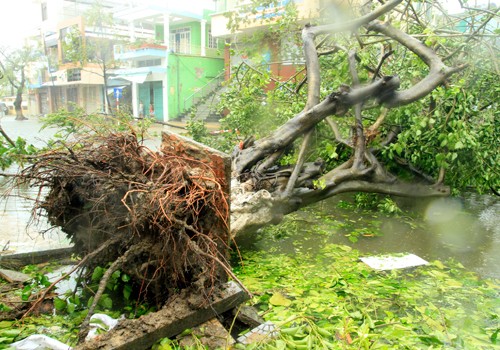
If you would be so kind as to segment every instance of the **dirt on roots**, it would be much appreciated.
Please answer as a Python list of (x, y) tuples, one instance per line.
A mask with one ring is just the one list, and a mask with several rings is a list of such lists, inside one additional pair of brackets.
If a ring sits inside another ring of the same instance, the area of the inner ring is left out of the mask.
[[(19, 180), (41, 189), (33, 212), (33, 218), (47, 216), (50, 223), (61, 228), (74, 243), (77, 252), (82, 258), (83, 283), (89, 280), (95, 266), (109, 267), (103, 279), (118, 269), (131, 276), (136, 288), (138, 302), (144, 301), (161, 307), (173, 293), (191, 285), (204, 290), (205, 296), (217, 285), (227, 280), (229, 265), (226, 259), (229, 239), (228, 219), (229, 215), (228, 194), (224, 191), (213, 165), (164, 146), (160, 152), (154, 152), (143, 145), (134, 133), (113, 133), (108, 135), (82, 138), (73, 144), (38, 156), (32, 165), (22, 171)], [(49, 192), (43, 195), (45, 189)]]

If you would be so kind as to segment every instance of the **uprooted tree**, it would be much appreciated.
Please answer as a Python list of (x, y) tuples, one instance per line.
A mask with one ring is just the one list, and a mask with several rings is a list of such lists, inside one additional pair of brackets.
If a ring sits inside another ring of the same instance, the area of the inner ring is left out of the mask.
[[(24, 169), (18, 178), (40, 188), (40, 193), (33, 211), (34, 217), (45, 214), (51, 224), (61, 228), (74, 243), (76, 253), (83, 258), (69, 273), (80, 269), (79, 289), (84, 292), (92, 290), (93, 297), (88, 314), (81, 327), (80, 339), (84, 339), (88, 331), (88, 322), (114, 274), (118, 269), (130, 279), (129, 299), (161, 308), (169, 298), (185, 289), (200, 297), (192, 307), (204, 307), (229, 275), (233, 277), (228, 263), (229, 229), (229, 160), (227, 156), (216, 151), (204, 152), (204, 148), (180, 142), (176, 136), (164, 134), (161, 151), (154, 152), (143, 146), (136, 134), (111, 132), (90, 137), (79, 138), (71, 148), (56, 149), (38, 156), (33, 165)], [(49, 287), (27, 313), (31, 311), (45, 298)], [(94, 277), (100, 267), (106, 271), (102, 276)], [(45, 189), (49, 190), (45, 195), (41, 194)]]

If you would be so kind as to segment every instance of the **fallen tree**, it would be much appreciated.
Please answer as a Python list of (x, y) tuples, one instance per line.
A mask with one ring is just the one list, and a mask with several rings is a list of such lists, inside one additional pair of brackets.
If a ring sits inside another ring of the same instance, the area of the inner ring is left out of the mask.
[[(450, 188), (444, 184), (446, 169), (457, 156), (455, 149), (464, 148), (465, 138), (457, 139), (451, 149), (446, 148), (446, 141), (441, 141), (442, 153), (433, 164), (432, 173), (439, 176), (430, 176), (397, 155), (401, 150), (392, 153), (390, 161), (394, 164), (396, 159), (407, 168), (414, 178), (404, 182), (386, 166), (388, 158), (379, 156), (397, 139), (401, 129), (386, 123), (391, 111), (424, 100), (439, 88), (448, 86), (451, 77), (467, 68), (467, 64), (457, 63), (452, 67), (444, 63), (461, 50), (451, 51), (442, 45), (428, 45), (400, 28), (425, 27), (412, 5), (399, 0), (393, 0), (384, 3), (365, 15), (350, 21), (324, 25), (306, 25), (302, 32), (306, 76), (295, 87), (285, 82), (278, 86), (295, 97), (307, 82), (307, 99), (304, 108), (268, 135), (258, 139), (249, 136), (235, 148), (232, 155), (231, 231), (233, 235), (252, 232), (269, 223), (279, 222), (283, 216), (302, 207), (342, 193), (351, 192), (363, 192), (412, 197), (430, 197), (449, 196)], [(342, 51), (347, 60), (352, 83), (335, 88), (322, 86), (323, 73), (321, 59)], [(381, 75), (381, 69), (394, 53), (394, 46), (402, 48), (399, 52), (419, 60), (424, 66), (415, 74), (423, 78), (402, 82), (396, 71), (391, 75)], [(324, 142), (343, 149), (344, 159), (325, 171), (324, 160), (309, 161), (318, 142), (314, 139), (325, 134), (316, 133), (317, 128), (326, 122), (331, 131)], [(351, 41), (358, 41), (359, 50), (375, 45), (367, 41), (385, 45), (378, 52), (379, 65), (371, 66), (362, 60), (354, 48), (349, 49), (337, 44), (333, 36), (341, 31), (351, 34)], [(249, 82), (248, 76), (258, 73), (265, 79), (265, 74), (244, 61), (236, 71), (235, 84), (243, 90)], [(436, 102), (431, 96), (425, 114), (419, 122), (432, 129)], [(486, 16), (471, 37), (487, 24), (495, 15), (496, 11)], [(397, 16), (408, 19), (397, 26), (390, 24)], [(378, 117), (365, 118), (372, 110), (380, 110)], [(494, 161), (488, 172), (495, 172)], [(341, 128), (340, 122), (351, 126)], [(445, 53), (446, 57), (442, 58), (438, 51)], [(366, 83), (361, 84), (361, 73)], [(447, 118), (442, 129), (446, 131)], [(487, 118), (475, 123), (483, 124)], [(273, 84), (281, 83), (270, 78)], [(330, 91), (325, 98), (325, 90)], [(290, 162), (290, 153), (294, 161)], [(383, 15), (385, 20), (378, 20)]]
[[(119, 269), (133, 277), (138, 291), (137, 299), (161, 306), (180, 289), (190, 288), (202, 294), (208, 294), (231, 274), (226, 258), (229, 236), (219, 232), (229, 232), (229, 211), (231, 215), (231, 236), (252, 232), (265, 225), (278, 222), (286, 215), (302, 207), (341, 193), (352, 192), (368, 192), (415, 197), (447, 196), (451, 191), (444, 184), (444, 168), (439, 169), (439, 178), (426, 182), (404, 182), (391, 173), (379, 158), (383, 148), (393, 142), (399, 131), (392, 129), (382, 129), (388, 110), (411, 104), (424, 98), (448, 82), (452, 75), (464, 69), (465, 65), (448, 66), (433, 48), (385, 21), (376, 19), (393, 11), (403, 1), (395, 0), (381, 5), (370, 13), (345, 23), (321, 26), (306, 26), (302, 32), (307, 75), (298, 90), (307, 82), (307, 99), (304, 109), (267, 136), (257, 139), (250, 137), (238, 144), (232, 155), (231, 184), (222, 180), (223, 162), (205, 162), (185, 150), (167, 142), (158, 154), (141, 145), (135, 132), (97, 134), (94, 138), (86, 134), (69, 147), (57, 149), (36, 157), (32, 166), (24, 170), (19, 179), (49, 190), (47, 197), (39, 196), (35, 213), (47, 212), (51, 224), (61, 227), (75, 243), (78, 252), (83, 258), (78, 267), (85, 267), (84, 284), (96, 266), (107, 267), (87, 316), (87, 322), (114, 271)], [(425, 77), (413, 84), (403, 83), (398, 75), (381, 75), (381, 68), (392, 52), (382, 53), (378, 67), (369, 70), (368, 83), (361, 84), (358, 59), (355, 51), (337, 47), (320, 52), (324, 38), (341, 31), (357, 32), (362, 29), (404, 47), (426, 64)], [(339, 50), (346, 51), (352, 84), (334, 88), (322, 99), (320, 57)], [(315, 128), (326, 120), (333, 137), (331, 142), (342, 146), (349, 156), (332, 169), (327, 169), (323, 160), (308, 161)], [(381, 113), (371, 124), (363, 117), (368, 109), (380, 108)], [(351, 119), (351, 134), (346, 135), (339, 126), (338, 119)], [(285, 164), (283, 160), (301, 139), (295, 161)], [(385, 138), (377, 143), (371, 141), (381, 135)], [(228, 198), (231, 186), (231, 208)], [(82, 339), (87, 325), (84, 321)]]

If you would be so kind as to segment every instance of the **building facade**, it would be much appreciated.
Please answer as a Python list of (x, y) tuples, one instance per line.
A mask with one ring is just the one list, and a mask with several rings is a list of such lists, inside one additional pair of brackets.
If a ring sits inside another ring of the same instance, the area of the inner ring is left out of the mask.
[[(167, 121), (187, 114), (195, 106), (196, 102), (211, 94), (219, 85), (212, 83), (218, 80), (224, 69), (223, 49), (224, 45), (223, 41), (211, 37), (210, 11), (205, 10), (198, 13), (170, 7), (166, 8), (147, 6), (125, 9), (114, 16), (131, 23), (130, 44), (115, 47), (115, 58), (128, 66), (115, 71), (117, 79), (128, 81), (132, 99), (132, 109), (135, 116), (149, 116), (153, 110), (155, 119)], [(134, 38), (134, 30), (136, 21), (148, 21), (154, 24), (155, 38), (155, 44), (138, 41)]]
[[(271, 73), (274, 78), (281, 80), (286, 80), (295, 75), (304, 65), (301, 44), (291, 32), (289, 36), (283, 35), (278, 38), (270, 36), (264, 38), (258, 48), (258, 52), (250, 53), (251, 48), (246, 48), (244, 38), (258, 32), (265, 32), (269, 26), (275, 23), (284, 16), (288, 6), (293, 6), (299, 23), (305, 24), (312, 19), (317, 18), (325, 1), (319, 0), (280, 0), (269, 6), (261, 6), (257, 8), (250, 8), (251, 0), (216, 0), (216, 11), (212, 16), (212, 30), (214, 36), (227, 42), (227, 49), (225, 54), (226, 64), (226, 77), (229, 77), (231, 68), (236, 66), (245, 61), (251, 61)], [(239, 21), (237, 28), (231, 27), (235, 20)]]
[[(113, 15), (112, 21), (101, 21), (99, 26), (92, 25), (87, 16), (95, 5), (90, 0), (40, 0), (39, 4), (41, 11), (41, 38), (46, 60), (30, 87), (31, 94), (30, 99), (35, 100), (38, 113), (45, 114), (64, 108), (71, 110), (75, 106), (80, 106), (89, 113), (100, 112), (105, 113), (111, 109), (133, 113), (135, 117), (149, 116), (165, 121), (187, 114), (198, 99), (213, 92), (208, 88), (224, 69), (223, 48), (225, 43), (211, 36), (210, 10), (189, 11), (180, 7), (149, 5), (138, 2), (101, 1), (102, 10)], [(80, 48), (85, 57), (79, 58), (78, 53)]]

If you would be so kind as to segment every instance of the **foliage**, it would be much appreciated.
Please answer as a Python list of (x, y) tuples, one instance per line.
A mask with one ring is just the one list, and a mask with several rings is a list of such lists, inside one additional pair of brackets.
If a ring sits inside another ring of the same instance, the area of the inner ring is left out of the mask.
[(98, 113), (86, 113), (84, 108), (74, 105), (71, 111), (63, 108), (54, 113), (49, 114), (41, 118), (42, 126), (42, 130), (46, 128), (56, 128), (59, 130), (54, 136), (54, 142), (57, 140), (70, 140), (76, 137), (80, 137), (85, 134), (87, 135), (98, 134), (104, 135), (115, 132), (132, 131), (140, 135), (147, 129), (151, 122), (145, 119), (139, 121), (136, 125), (132, 124), (132, 116), (127, 113), (120, 113), (114, 116)]
[[(391, 171), (402, 178), (411, 179), (423, 177), (427, 180), (444, 181), (458, 192), (470, 188), (483, 192), (500, 188), (498, 143), (499, 123), (494, 121), (499, 118), (498, 60), (496, 39), (492, 38), (494, 25), (492, 14), (487, 11), (469, 9), (458, 15), (450, 16), (442, 12), (434, 2), (412, 5), (390, 20), (394, 25), (414, 35), (439, 54), (449, 66), (469, 65), (464, 72), (454, 77), (427, 97), (406, 106), (389, 110), (381, 127), (371, 132), (368, 128), (385, 113), (381, 107), (364, 106), (363, 119), (368, 147), (381, 150), (376, 155)], [(280, 8), (277, 1), (251, 1), (245, 6), (229, 14), (229, 28), (236, 32), (262, 13), (274, 13), (263, 20), (267, 31), (256, 31), (246, 36), (238, 33), (238, 41), (231, 46), (232, 56), (242, 56), (243, 62), (232, 70), (233, 74), (220, 106), (228, 115), (221, 121), (224, 128), (240, 130), (244, 138), (250, 135), (261, 138), (302, 110), (305, 100), (303, 75), (299, 74), (286, 81), (272, 74), (264, 54), (278, 47), (282, 50), (273, 54), (272, 61), (280, 63), (287, 60), (287, 43), (300, 41), (300, 24), (297, 20), (297, 13), (293, 6)], [(375, 68), (380, 65), (380, 74), (385, 75), (399, 74), (404, 89), (414, 85), (428, 73), (428, 66), (407, 48), (372, 35), (368, 32), (358, 31), (355, 41), (350, 35), (335, 34), (322, 38), (320, 51), (331, 53), (320, 56), (321, 80), (320, 99), (325, 98), (337, 87), (352, 83), (346, 54), (351, 50), (355, 50), (361, 85), (372, 81)], [(336, 140), (330, 129), (324, 124), (318, 124), (315, 129), (314, 148), (306, 154), (309, 161), (320, 157), (326, 162), (327, 170), (333, 169), (352, 157), (352, 150)], [(334, 118), (345, 140), (353, 139), (353, 112), (348, 112), (344, 118)], [(324, 15), (317, 23), (330, 23), (333, 15), (325, 10)], [(303, 59), (300, 53), (295, 61), (297, 73), (301, 72)], [(390, 142), (384, 142), (391, 132), (399, 134)], [(337, 8), (337, 16), (347, 9)], [(289, 160), (282, 160), (280, 164), (289, 164)], [(387, 203), (381, 207), (391, 210)], [(269, 39), (275, 44), (268, 45)]]
[(38, 334), (43, 334), (67, 344), (72, 344), (76, 343), (78, 329), (78, 325), (81, 321), (81, 318), (73, 318), (57, 315), (41, 315), (26, 318), (22, 321), (0, 321), (0, 349), (10, 349), (9, 344), (23, 339), (31, 335)]
[[(116, 270), (112, 274), (106, 286), (106, 291), (98, 302), (96, 310), (101, 313), (107, 314), (115, 318), (119, 318), (125, 311), (128, 318), (136, 318), (155, 309), (147, 305), (147, 303), (138, 303), (136, 299), (139, 292), (139, 287), (133, 285), (130, 276), (120, 270)], [(54, 298), (54, 306), (58, 313), (62, 315), (66, 314), (72, 317), (85, 316), (94, 300), (94, 296), (98, 290), (99, 284), (104, 274), (107, 269), (99, 266), (95, 267), (88, 283), (84, 282), (86, 288), (75, 294), (74, 291), (68, 290), (64, 295)]]
[(234, 147), (238, 145), (242, 141), (242, 137), (239, 130), (233, 129), (229, 129), (223, 130), (212, 135), (203, 121), (195, 120), (189, 120), (186, 127), (188, 132), (188, 136), (194, 140), (201, 143), (223, 152), (230, 153), (233, 151)]
[[(106, 135), (115, 132), (130, 131), (142, 139), (151, 125), (153, 120), (147, 119), (142, 119), (134, 123), (131, 115), (127, 113), (119, 113), (113, 116), (99, 113), (88, 113), (81, 107), (74, 105), (71, 111), (64, 108), (40, 118), (42, 125), (41, 129), (52, 128), (58, 130), (51, 139), (47, 140), (45, 147), (40, 149), (31, 144), (27, 143), (26, 139), (19, 137), (15, 140), (12, 140), (13, 144), (4, 137), (0, 135), (0, 169), (4, 170), (14, 163), (22, 165), (31, 160), (34, 155), (39, 152), (54, 148), (60, 148), (67, 142), (73, 141), (75, 137), (88, 136), (96, 134)], [(79, 145), (74, 145), (77, 149)]]
[(15, 162), (19, 164), (23, 164), (25, 160), (25, 156), (36, 154), (37, 150), (33, 145), (27, 143), (25, 139), (19, 137), (14, 141), (14, 145), (12, 145), (8, 142), (4, 141), (4, 137), (0, 136), (0, 169), (4, 170), (10, 166)]
[(264, 314), (265, 319), (275, 322), (282, 329), (279, 338), (266, 344), (259, 344), (252, 348), (267, 349), (309, 349), (313, 348), (332, 349), (381, 349), (426, 348), (430, 347), (434, 349), (459, 348), (490, 349), (494, 346), (500, 325), (498, 315), (500, 310), (498, 281), (482, 280), (472, 273), (466, 272), (459, 263), (451, 262), (445, 265), (438, 261), (430, 265), (411, 270), (380, 272), (372, 270), (359, 261), (359, 252), (345, 246), (321, 243), (319, 251), (313, 254), (298, 249), (294, 255), (280, 254), (274, 251), (260, 252), (243, 252), (243, 263), (235, 270), (245, 285), (256, 294), (252, 301)]

